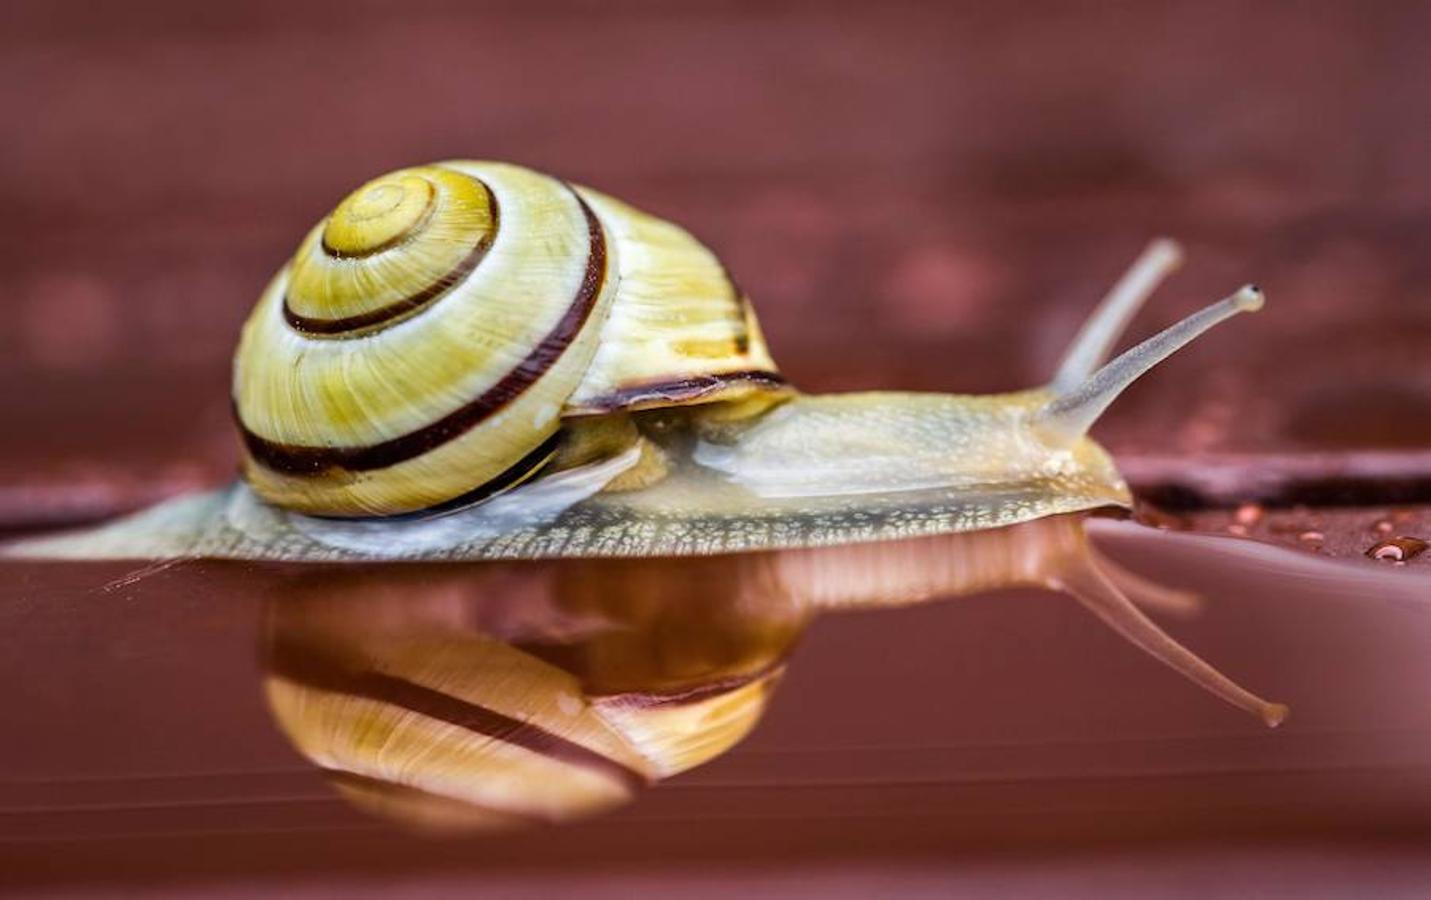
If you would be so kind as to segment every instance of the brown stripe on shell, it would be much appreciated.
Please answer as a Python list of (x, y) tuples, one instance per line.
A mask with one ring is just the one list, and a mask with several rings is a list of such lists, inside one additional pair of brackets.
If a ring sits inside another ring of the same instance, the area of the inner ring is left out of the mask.
[[(292, 328), (304, 334), (329, 338), (347, 338), (365, 336), (376, 326), (407, 317), (425, 309), (467, 278), (473, 272), (489, 250), (500, 227), (500, 212), (497, 200), (489, 186), (478, 180), (487, 196), (492, 218), (492, 229), (478, 240), (470, 251), (454, 268), (415, 293), (374, 310), (359, 314), (335, 319), (308, 317), (294, 312), (286, 295), (282, 305), (284, 321)], [(354, 254), (342, 255), (324, 245), (324, 253), (339, 259), (354, 258)], [(405, 240), (404, 236), (373, 251), (379, 252)], [(432, 215), (429, 211), (418, 228)]]
[(592, 701), (602, 706), (640, 709), (667, 708), (694, 705), (733, 692), (757, 682), (778, 679), (783, 673), (786, 663), (784, 656), (752, 672), (713, 681), (684, 690), (666, 693), (631, 691), (615, 694), (591, 695)]
[(633, 791), (648, 785), (646, 775), (608, 756), (533, 723), (512, 717), (485, 706), (388, 673), (371, 670), (354, 669), (310, 646), (302, 646), (279, 640), (274, 644), (268, 664), (274, 674), (300, 686), (358, 697), (393, 705), (559, 762), (603, 774)]
[(535, 811), (530, 812), (482, 804), (467, 798), (438, 793), (416, 786), (341, 769), (324, 767), (319, 770), (326, 781), (339, 790), (380, 797), (411, 807), (424, 806), (458, 808), (470, 813), (479, 824), (488, 825), (504, 822), (509, 828), (538, 821), (547, 821), (551, 818)]
[(594, 308), (607, 272), (607, 255), (603, 230), (593, 211), (579, 195), (572, 191), (588, 223), (590, 252), (580, 287), (563, 317), (532, 351), (499, 381), (470, 402), (426, 426), (393, 439), (361, 447), (304, 446), (272, 441), (255, 434), (236, 416), (244, 445), (253, 460), (275, 472), (291, 475), (317, 475), (332, 468), (364, 472), (388, 467), (420, 456), (476, 427), (523, 393), (549, 370), (580, 332)]
[(750, 312), (750, 302), (748, 296), (742, 293), (737, 297), (741, 314), (741, 327), (734, 341), (737, 354), (744, 355), (750, 351), (750, 337), (746, 322)]
[(746, 370), (733, 372), (702, 374), (679, 379), (664, 380), (628, 386), (597, 397), (581, 405), (580, 414), (600, 414), (621, 410), (634, 410), (656, 405), (670, 405), (695, 402), (734, 384), (747, 384), (778, 389), (788, 388), (788, 382), (779, 374), (765, 370)]
[(737, 326), (737, 332), (733, 340), (735, 353), (742, 356), (748, 353), (750, 348), (750, 338), (747, 323), (750, 313), (750, 303), (748, 295), (742, 289), (723, 262), (717, 259), (723, 277), (727, 283), (736, 312)]
[(312, 518), (341, 519), (360, 518), (366, 521), (381, 519), (392, 521), (403, 521), (419, 519), (447, 513), (483, 502), (492, 497), (518, 486), (535, 476), (555, 455), (563, 439), (563, 434), (559, 431), (553, 434), (515, 464), (484, 483), (451, 499), (415, 511), (387, 516), (362, 515), (358, 516), (324, 516), (307, 513)]
[(562, 440), (562, 433), (557, 431), (532, 451), (502, 472), (480, 485), (453, 498), (416, 511), (386, 516), (330, 516), (307, 513), (309, 517), (339, 520), (353, 518), (360, 518), (365, 520), (384, 519), (395, 521), (418, 519), (448, 512), (479, 503), (521, 484), (537, 474), (554, 456)]

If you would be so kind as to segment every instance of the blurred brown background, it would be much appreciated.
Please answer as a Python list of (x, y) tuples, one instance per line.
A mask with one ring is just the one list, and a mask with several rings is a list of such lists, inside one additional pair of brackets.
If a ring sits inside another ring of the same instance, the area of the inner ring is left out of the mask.
[(230, 475), (233, 458), (226, 400), (227, 362), (244, 314), (304, 231), (355, 184), (392, 167), (454, 155), (511, 159), (592, 184), (686, 225), (713, 245), (755, 298), (778, 361), (807, 390), (894, 387), (981, 391), (1025, 386), (1047, 375), (1081, 319), (1150, 236), (1168, 232), (1189, 244), (1189, 265), (1133, 327), (1141, 336), (1249, 279), (1267, 288), (1269, 310), (1223, 330), (1134, 390), (1099, 429), (1138, 486), (1179, 503), (1423, 500), (1431, 494), (1431, 145), (1427, 3), (729, 3), (11, 3), (0, 8), (0, 110), (9, 127), (0, 148), (0, 296), (8, 325), (0, 331), (0, 523), (12, 527), (89, 518)]
[[(1140, 337), (1250, 279), (1267, 289), (1269, 308), (1218, 331), (1129, 392), (1097, 430), (1140, 491), (1171, 507), (1280, 503), (1289, 522), (1333, 516), (1327, 545), (1358, 555), (1370, 540), (1371, 507), (1404, 505), (1395, 528), (1431, 527), (1431, 4), (1406, 2), (964, 3), (96, 3), (7, 0), (0, 7), (0, 310), (0, 532), (95, 518), (232, 476), (226, 368), (241, 320), (306, 229), (361, 180), (397, 166), (457, 155), (515, 160), (594, 185), (683, 224), (712, 244), (755, 299), (777, 360), (807, 390), (889, 387), (982, 391), (1024, 387), (1048, 375), (1085, 314), (1151, 236), (1170, 233), (1188, 244), (1189, 264), (1132, 327)], [(0, 619), (16, 721), (45, 726), (10, 743), (11, 777), (64, 775), (70, 786), (10, 789), (0, 882), (201, 871), (269, 875), (335, 868), (485, 870), (498, 891), (621, 896), (628, 882), (592, 883), (604, 864), (706, 866), (707, 894), (783, 895), (799, 888), (875, 896), (892, 883), (853, 868), (863, 857), (910, 859), (905, 889), (944, 897), (955, 869), (969, 890), (1025, 896), (1230, 892), (1261, 896), (1423, 896), (1428, 875), (1424, 616), (1376, 591), (1317, 597), (1318, 580), (1248, 565), (1241, 588), (1197, 558), (1167, 570), (1218, 600), (1208, 618), (1176, 628), (1196, 649), (1299, 710), (1275, 741), (1116, 642), (1065, 601), (1032, 594), (819, 623), (777, 711), (745, 749), (619, 817), (484, 845), (410, 845), (350, 815), (269, 727), (256, 689), (254, 573), (163, 572), (131, 590), (127, 571), (102, 590), (82, 567), (12, 568)], [(727, 866), (737, 855), (796, 883), (752, 885)], [(1101, 862), (1045, 849), (1100, 840), (1114, 849)], [(1289, 847), (1258, 842), (1285, 834), (1328, 835), (1335, 846)], [(578, 872), (523, 886), (525, 874), (575, 862)]]

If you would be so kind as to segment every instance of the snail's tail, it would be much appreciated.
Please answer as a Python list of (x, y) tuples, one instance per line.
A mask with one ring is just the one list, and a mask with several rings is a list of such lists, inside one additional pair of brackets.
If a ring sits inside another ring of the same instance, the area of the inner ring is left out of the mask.
[[(1263, 293), (1254, 285), (1246, 285), (1230, 296), (1195, 313), (1123, 353), (1066, 391), (1054, 388), (1054, 396), (1035, 416), (1035, 427), (1041, 435), (1054, 444), (1070, 444), (1081, 438), (1118, 395), (1139, 377), (1210, 328), (1239, 313), (1257, 311), (1264, 303)], [(1095, 322), (1104, 316), (1101, 309), (1094, 317)]]
[(1064, 393), (1075, 388), (1095, 372), (1107, 359), (1114, 344), (1123, 333), (1131, 319), (1158, 287), (1183, 262), (1182, 248), (1171, 238), (1157, 238), (1150, 243), (1103, 299), (1095, 311), (1085, 322), (1067, 351), (1049, 387), (1056, 393)]

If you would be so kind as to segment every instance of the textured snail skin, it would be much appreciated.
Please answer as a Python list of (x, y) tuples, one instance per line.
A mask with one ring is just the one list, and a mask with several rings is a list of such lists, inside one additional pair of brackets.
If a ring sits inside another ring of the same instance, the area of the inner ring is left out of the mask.
[(1046, 446), (1030, 428), (1040, 393), (988, 396), (877, 393), (795, 398), (762, 417), (722, 434), (720, 443), (676, 434), (667, 447), (674, 464), (668, 476), (642, 491), (604, 492), (600, 489), (634, 462), (634, 454), (534, 480), (486, 503), (437, 516), (401, 520), (333, 521), (298, 515), (262, 502), (244, 485), (174, 501), (82, 535), (39, 539), (14, 548), (27, 555), (127, 558), (217, 557), (309, 561), (380, 559), (467, 560), (515, 558), (684, 556), (895, 539), (993, 528), (1062, 513), (1130, 504), (1129, 492), (1106, 453), (1088, 438), (1064, 449)]

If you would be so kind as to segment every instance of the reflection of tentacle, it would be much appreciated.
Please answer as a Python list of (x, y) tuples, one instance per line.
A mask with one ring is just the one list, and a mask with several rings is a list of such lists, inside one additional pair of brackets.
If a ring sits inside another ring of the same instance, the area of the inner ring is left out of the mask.
[(1280, 724), (1288, 714), (1287, 706), (1266, 701), (1242, 688), (1170, 637), (1133, 605), (1105, 575), (1082, 557), (1069, 556), (1050, 575), (1050, 585), (1067, 591), (1122, 636), (1203, 688), (1232, 704), (1258, 716), (1271, 728)]
[(1130, 571), (1098, 551), (1089, 542), (1087, 546), (1091, 564), (1097, 569), (1123, 594), (1135, 604), (1148, 610), (1181, 618), (1190, 618), (1200, 613), (1203, 608), (1202, 598), (1193, 592), (1167, 587)]

